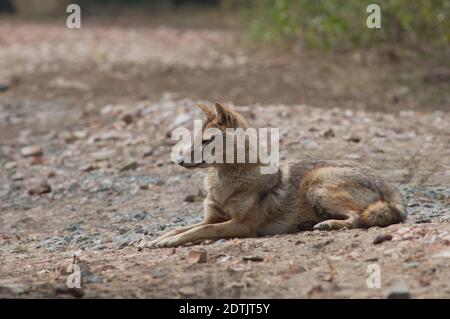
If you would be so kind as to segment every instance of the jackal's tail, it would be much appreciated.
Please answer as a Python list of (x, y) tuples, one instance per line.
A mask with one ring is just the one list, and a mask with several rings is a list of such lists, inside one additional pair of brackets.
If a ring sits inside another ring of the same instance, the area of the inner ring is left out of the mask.
[(407, 219), (407, 212), (405, 207), (402, 203), (389, 201), (380, 200), (371, 204), (363, 211), (360, 214), (359, 222), (361, 227), (366, 227), (379, 226), (384, 227), (392, 224), (399, 223)]

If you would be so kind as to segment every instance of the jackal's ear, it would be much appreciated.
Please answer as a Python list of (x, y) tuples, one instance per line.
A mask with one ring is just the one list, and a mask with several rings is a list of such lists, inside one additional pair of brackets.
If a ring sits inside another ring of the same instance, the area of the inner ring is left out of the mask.
[(220, 125), (229, 125), (233, 124), (233, 116), (232, 112), (228, 107), (224, 106), (219, 103), (215, 103), (215, 109), (217, 118)]
[(197, 104), (198, 108), (203, 111), (206, 115), (208, 120), (210, 120), (214, 119), (215, 115), (215, 113), (212, 107), (202, 104)]

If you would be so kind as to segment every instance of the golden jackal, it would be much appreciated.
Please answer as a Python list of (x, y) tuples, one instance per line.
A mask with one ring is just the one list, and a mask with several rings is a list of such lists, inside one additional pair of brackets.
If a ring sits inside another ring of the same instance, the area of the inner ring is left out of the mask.
[[(332, 161), (312, 161), (304, 160), (283, 164), (272, 174), (261, 174), (260, 167), (264, 163), (214, 163), (208, 164), (204, 161), (196, 164), (182, 159), (178, 163), (185, 168), (199, 168), (208, 167), (208, 174), (205, 179), (205, 186), (208, 193), (204, 201), (204, 220), (200, 223), (174, 230), (148, 243), (146, 247), (171, 247), (207, 239), (247, 237), (288, 233), (309, 229), (324, 230), (347, 228), (367, 228), (373, 226), (386, 226), (404, 221), (407, 215), (402, 196), (398, 190), (384, 181), (373, 171), (348, 162)], [(218, 129), (225, 135), (226, 128), (249, 128), (247, 121), (239, 114), (230, 108), (217, 103), (214, 107), (198, 105), (208, 118), (203, 127), (203, 132), (210, 127)], [(202, 133), (201, 145), (202, 149), (211, 142), (211, 136)], [(189, 152), (193, 152), (193, 146)]]

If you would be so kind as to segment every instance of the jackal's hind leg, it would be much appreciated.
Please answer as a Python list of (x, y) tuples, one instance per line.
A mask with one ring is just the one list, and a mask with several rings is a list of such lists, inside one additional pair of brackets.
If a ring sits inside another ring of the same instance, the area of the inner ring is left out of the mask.
[(347, 191), (333, 187), (323, 187), (323, 186), (311, 190), (308, 196), (310, 203), (316, 210), (319, 215), (327, 219), (316, 224), (312, 229), (319, 230), (329, 230), (347, 228), (347, 229), (356, 228), (359, 217), (359, 213), (363, 207), (356, 201), (354, 199), (351, 194)]

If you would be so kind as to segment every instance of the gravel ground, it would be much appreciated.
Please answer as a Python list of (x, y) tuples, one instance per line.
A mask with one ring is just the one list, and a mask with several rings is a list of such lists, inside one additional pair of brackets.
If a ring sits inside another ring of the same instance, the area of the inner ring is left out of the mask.
[[(0, 21), (0, 84), (4, 88), (0, 94), (0, 297), (164, 297), (272, 297), (277, 298), (320, 297), (450, 297), (450, 125), (447, 94), (439, 97), (437, 107), (421, 106), (411, 89), (396, 86), (382, 97), (377, 94), (385, 88), (381, 86), (362, 94), (347, 88), (358, 75), (362, 78), (357, 88), (369, 87), (397, 72), (397, 65), (388, 71), (380, 59), (381, 75), (368, 79), (374, 66), (359, 64), (346, 82), (340, 83), (346, 70), (343, 64), (327, 67), (340, 69), (330, 75), (317, 75), (312, 66), (304, 70), (310, 77), (309, 84), (301, 80), (297, 91), (279, 87), (280, 102), (276, 103), (277, 80), (270, 84), (264, 80), (283, 71), (275, 66), (290, 63), (279, 58), (253, 57), (249, 48), (235, 46), (235, 34), (229, 31), (198, 29), (180, 30), (169, 26), (123, 27), (108, 28), (101, 24), (88, 27), (81, 33), (72, 33), (53, 23), (24, 23), (8, 19)], [(281, 159), (312, 158), (354, 160), (373, 167), (388, 180), (399, 185), (406, 197), (409, 213), (408, 221), (404, 224), (366, 230), (308, 231), (297, 234), (250, 239), (221, 240), (173, 249), (139, 250), (138, 245), (172, 228), (201, 221), (204, 171), (185, 170), (170, 161), (170, 131), (179, 126), (188, 126), (202, 114), (194, 107), (197, 102), (210, 103), (216, 99), (230, 103), (258, 127), (279, 127), (281, 132)], [(82, 289), (68, 289), (65, 283), (68, 277), (67, 268), (75, 258), (82, 271)], [(379, 265), (381, 272), (381, 288), (369, 289), (366, 284), (370, 264)], [(249, 76), (260, 69), (262, 90), (245, 91)], [(183, 81), (191, 77), (195, 85), (188, 94)], [(326, 56), (315, 64), (319, 70), (330, 62)], [(235, 74), (235, 81), (229, 82), (229, 74)], [(375, 103), (385, 103), (374, 109)]]

